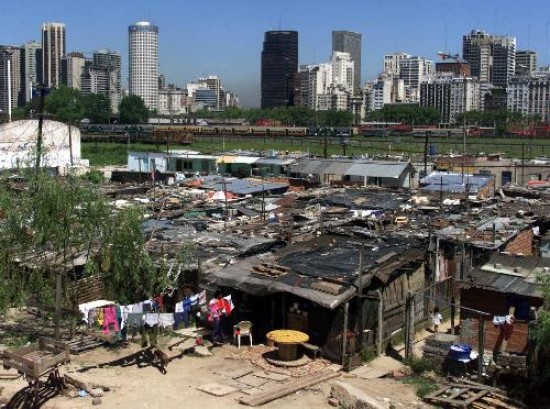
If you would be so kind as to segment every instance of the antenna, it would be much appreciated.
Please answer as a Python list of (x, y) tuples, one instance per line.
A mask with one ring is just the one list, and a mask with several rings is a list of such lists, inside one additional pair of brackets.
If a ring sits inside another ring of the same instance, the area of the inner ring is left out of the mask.
[(444, 50), (448, 50), (448, 26), (449, 25), (445, 24), (444, 31)]
[(278, 20), (278, 30), (281, 31), (281, 19), (282, 21), (281, 15), (279, 15)]

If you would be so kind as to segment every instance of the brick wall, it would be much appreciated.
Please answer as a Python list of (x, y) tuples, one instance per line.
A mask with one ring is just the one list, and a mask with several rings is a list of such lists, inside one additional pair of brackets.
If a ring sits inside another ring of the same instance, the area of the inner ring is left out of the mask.
[[(461, 289), (460, 295), (461, 299), (461, 306), (485, 312), (491, 314), (490, 316), (484, 316), (485, 324), (485, 338), (484, 343), (486, 352), (499, 351), (503, 339), (500, 327), (496, 327), (492, 321), (494, 315), (505, 315), (507, 311), (506, 294), (477, 288), (470, 288), (468, 289)], [(528, 322), (516, 321), (513, 327), (513, 333), (507, 345), (506, 351), (512, 353), (527, 353), (528, 331)], [(474, 349), (477, 349), (478, 341), (479, 315), (462, 309), (460, 311), (460, 320), (471, 320), (472, 331), (471, 337), (468, 337), (468, 343), (472, 345)], [(536, 307), (541, 306), (541, 300), (537, 298), (525, 297), (529, 299), (529, 304)]]
[(522, 231), (511, 241), (506, 245), (505, 251), (515, 255), (519, 254), (528, 255), (533, 255), (533, 237), (534, 237), (532, 229), (528, 227), (528, 229)]

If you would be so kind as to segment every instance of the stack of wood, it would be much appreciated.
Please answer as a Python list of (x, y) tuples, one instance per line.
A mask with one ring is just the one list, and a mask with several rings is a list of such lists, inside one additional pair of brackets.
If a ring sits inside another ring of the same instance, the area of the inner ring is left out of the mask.
[(527, 407), (521, 403), (506, 396), (496, 388), (463, 379), (453, 379), (452, 383), (431, 394), (427, 395), (424, 399), (429, 402), (441, 407), (487, 409), (522, 409)]
[(442, 333), (434, 333), (425, 340), (425, 344), (423, 348), (423, 357), (429, 359), (438, 363), (443, 364), (449, 352), (452, 345), (459, 342), (459, 336)]
[(290, 268), (276, 264), (272, 263), (262, 263), (261, 265), (257, 265), (252, 267), (253, 273), (254, 274), (276, 278), (287, 274), (291, 271)]

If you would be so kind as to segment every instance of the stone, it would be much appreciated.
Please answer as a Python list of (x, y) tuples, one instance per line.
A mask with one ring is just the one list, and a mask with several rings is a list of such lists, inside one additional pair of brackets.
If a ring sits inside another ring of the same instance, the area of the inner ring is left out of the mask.
[(75, 398), (79, 396), (79, 392), (75, 389), (70, 389), (66, 392), (66, 396), (70, 398)]
[(328, 404), (333, 407), (337, 407), (339, 406), (339, 402), (338, 399), (334, 398), (335, 397), (330, 397), (328, 400)]
[(104, 394), (104, 392), (102, 388), (94, 388), (90, 390), (90, 395), (94, 397), (102, 397)]
[(344, 409), (384, 409), (386, 405), (380, 402), (376, 399), (368, 395), (361, 390), (344, 382), (334, 382), (331, 387), (331, 396), (336, 399), (337, 399), (340, 405)]
[(198, 345), (194, 347), (194, 353), (200, 356), (207, 357), (207, 356), (211, 356), (213, 355), (206, 346), (200, 345)]
[(102, 399), (100, 397), (96, 397), (92, 399), (92, 404), (93, 406), (97, 406), (102, 404)]

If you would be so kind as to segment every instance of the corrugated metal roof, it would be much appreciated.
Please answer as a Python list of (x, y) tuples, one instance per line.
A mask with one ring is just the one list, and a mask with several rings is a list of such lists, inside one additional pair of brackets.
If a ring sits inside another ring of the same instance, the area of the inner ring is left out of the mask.
[(468, 278), (459, 283), (461, 288), (482, 288), (494, 291), (510, 294), (515, 294), (534, 297), (541, 297), (540, 285), (538, 283), (538, 277), (542, 274), (550, 274), (550, 272), (544, 270), (544, 268), (550, 268), (550, 260), (543, 258), (532, 256), (516, 256), (501, 254), (493, 254), (488, 262), (480, 267), (473, 269)]
[(289, 165), (295, 163), (295, 159), (289, 158), (260, 158), (256, 163), (255, 161), (256, 164), (261, 165), (281, 165), (279, 166)]
[(408, 167), (411, 166), (408, 162), (386, 162), (355, 160), (337, 160), (304, 158), (299, 161), (293, 170), (295, 173), (308, 174), (327, 174), (344, 176), (345, 175), (355, 176), (374, 177), (399, 178)]
[(353, 164), (348, 171), (348, 175), (356, 176), (371, 177), (399, 178), (407, 169), (411, 165), (407, 162), (369, 162), (367, 163), (361, 163)]

